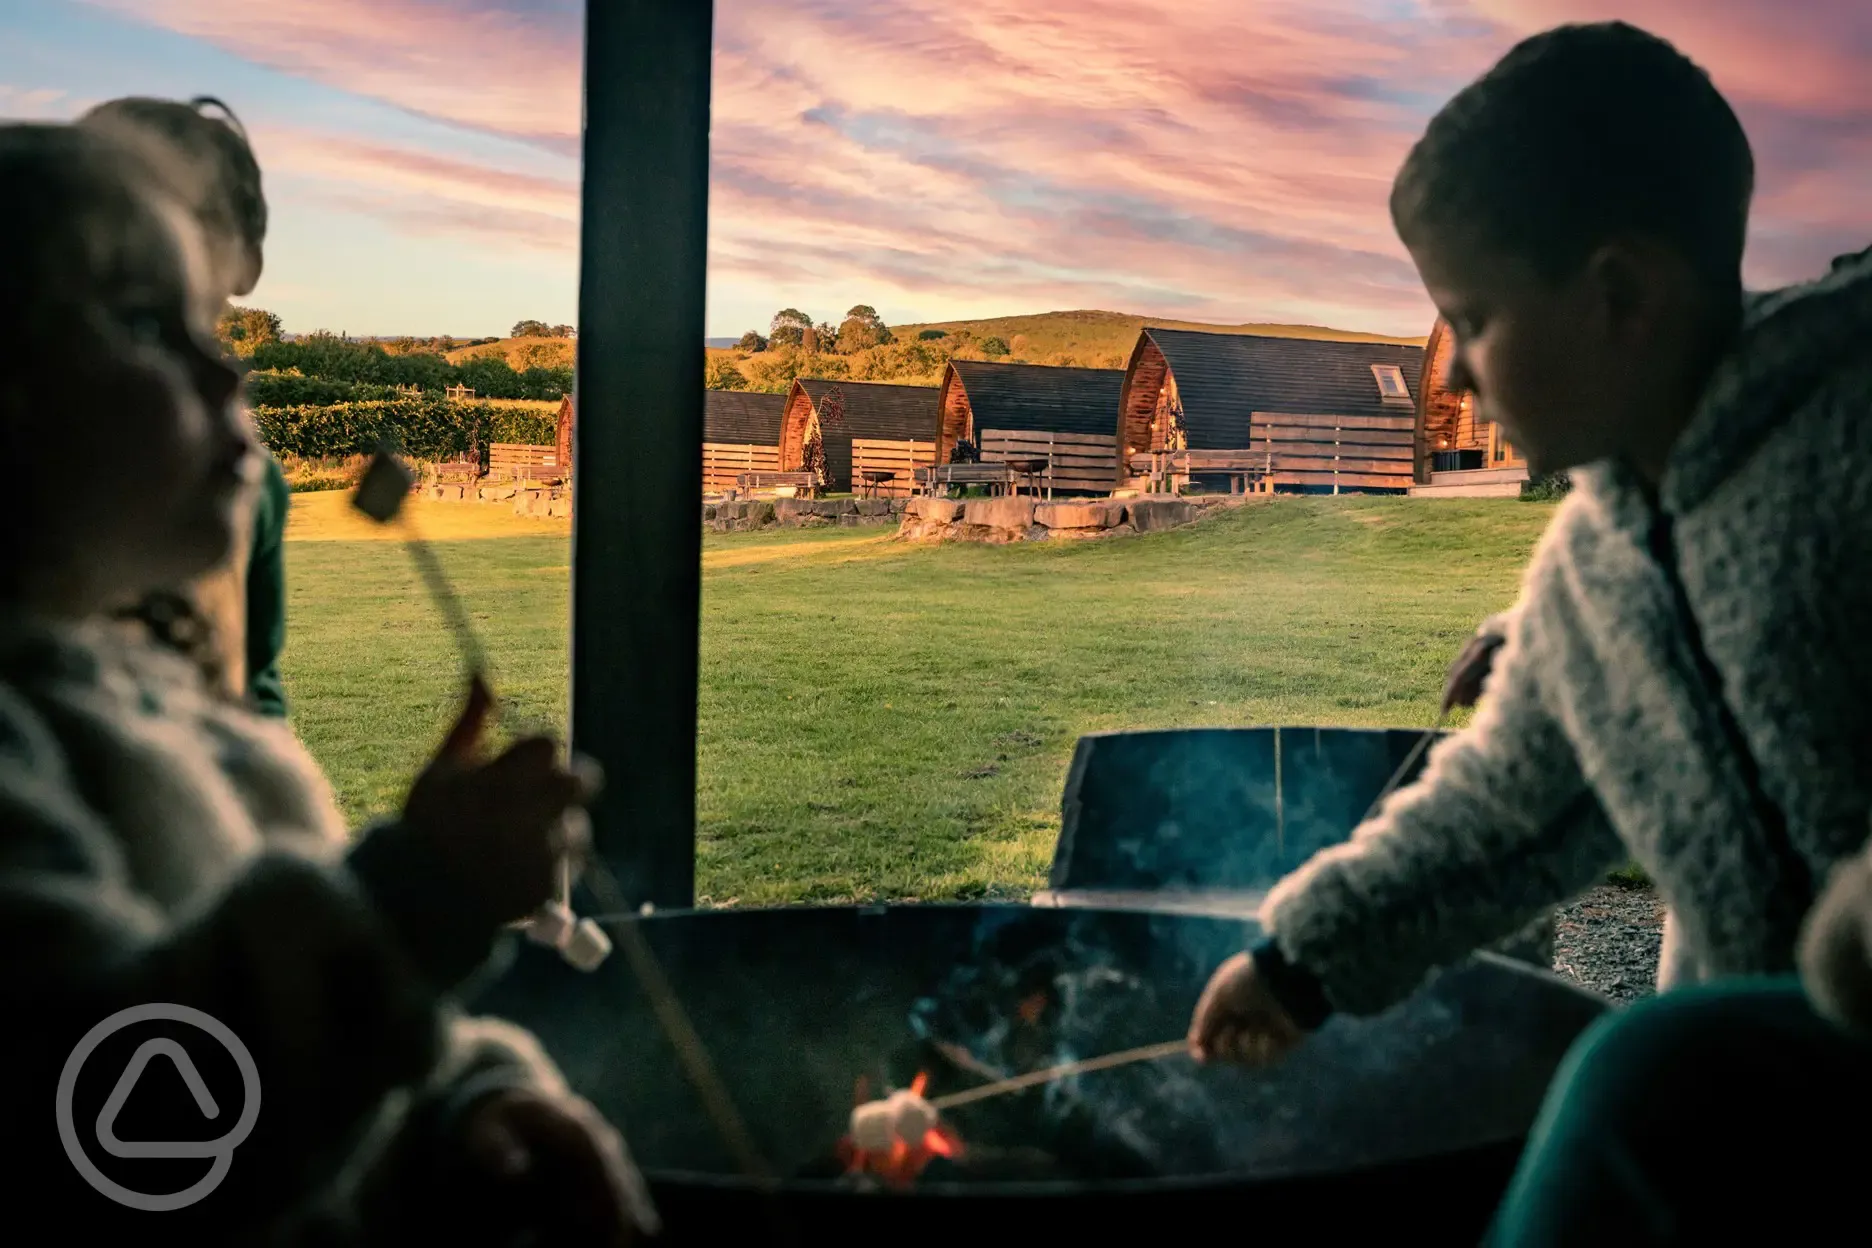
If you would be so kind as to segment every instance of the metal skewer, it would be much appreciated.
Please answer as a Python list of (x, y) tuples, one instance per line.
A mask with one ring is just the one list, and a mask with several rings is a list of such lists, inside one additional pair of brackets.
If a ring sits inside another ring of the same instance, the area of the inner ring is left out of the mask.
[(1440, 712), (1435, 722), (1418, 741), (1402, 763), (1392, 775), (1359, 822), (1360, 826), (1372, 818), (1385, 800), (1398, 786), (1403, 777), (1408, 773), (1434, 741), (1446, 722), (1450, 708), (1446, 705)]
[(1188, 1039), (1179, 1039), (1058, 1065), (974, 1088), (931, 1099), (928, 1104), (939, 1111), (1049, 1083), (1080, 1074), (1190, 1053)]
[[(770, 1191), (775, 1182), (687, 1015), (638, 929), (636, 915), (608, 868), (594, 853), (579, 854), (581, 874), (605, 904), (618, 912), (617, 928), (624, 937), (627, 958), (659, 1021), (697, 1091), (713, 1124), (751, 1179)], [(430, 547), (415, 531), (404, 507), (414, 480), (388, 449), (380, 449), (362, 477), (353, 501), (357, 509), (380, 524), (400, 522), (406, 546), (421, 571), (430, 595), (448, 622), (472, 678), (486, 679), (487, 661), (466, 610)], [(559, 905), (568, 907), (574, 863), (569, 858), (561, 864)]]

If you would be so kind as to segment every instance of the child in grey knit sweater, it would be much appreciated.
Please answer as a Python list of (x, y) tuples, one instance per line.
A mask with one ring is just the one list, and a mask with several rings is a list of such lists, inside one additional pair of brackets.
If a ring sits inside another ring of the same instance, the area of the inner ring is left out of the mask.
[[(81, 1038), (121, 1009), (154, 1003), (188, 1006), (221, 1022), (251, 1052), (265, 1098), (220, 1187), (158, 1221), (188, 1243), (482, 1243), (520, 1228), (559, 1232), (593, 1244), (621, 1244), (655, 1221), (619, 1135), (568, 1089), (531, 1036), (501, 1021), (463, 1017), (452, 992), (486, 957), (501, 928), (550, 898), (570, 813), (590, 796), (549, 740), (524, 741), (490, 763), (477, 749), (488, 698), (479, 690), (397, 818), (352, 842), (323, 776), (283, 722), (258, 716), (207, 689), (198, 667), (113, 625), (113, 613), (152, 589), (186, 582), (229, 556), (261, 467), (252, 433), (236, 402), (238, 379), (203, 320), (204, 243), (188, 210), (165, 194), (158, 154), (77, 126), (0, 126), (0, 462), (26, 463), (56, 440), (74, 471), (18, 477), (0, 562), (0, 973), (0, 1117), (19, 1143), (7, 1180), (9, 1220), (56, 1225), (76, 1243), (150, 1230), (150, 1214), (124, 1209), (80, 1180), (54, 1117), (52, 1092)], [(93, 1109), (76, 1131), (94, 1164), (112, 1167)]]
[(1746, 296), (1740, 270), (1755, 168), (1745, 133), (1707, 75), (1662, 40), (1619, 22), (1561, 27), (1526, 40), (1437, 114), (1392, 189), (1393, 221), (1458, 343), (1453, 380), (1528, 453), (1530, 472), (1569, 470), (1575, 483), (1532, 559), (1473, 724), (1432, 749), (1420, 781), (1399, 791), (1346, 843), (1323, 851), (1269, 892), (1260, 916), (1268, 940), (1219, 967), (1189, 1029), (1197, 1056), (1254, 1063), (1280, 1058), (1335, 1012), (1371, 1016), (1412, 993), (1427, 977), (1636, 859), (1669, 907), (1658, 987), (1794, 971), (1803, 923), (1837, 865), (1862, 851), (1872, 802), (1872, 676), (1864, 641), (1872, 625), (1872, 421), (1872, 251), (1842, 257), (1816, 281)]

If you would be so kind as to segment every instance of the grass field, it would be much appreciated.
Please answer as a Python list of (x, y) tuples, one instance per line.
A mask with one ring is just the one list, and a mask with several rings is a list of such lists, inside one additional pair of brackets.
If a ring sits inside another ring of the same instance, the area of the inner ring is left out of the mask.
[[(836, 530), (707, 536), (704, 546), (698, 892), (716, 903), (1021, 895), (1041, 884), (1057, 830), (1059, 793), (1074, 740), (1088, 730), (1173, 726), (1279, 724), (1425, 727), (1432, 721), (1445, 667), (1480, 618), (1512, 601), (1520, 570), (1553, 508), (1514, 501), (1277, 498), (1175, 532), (1059, 547), (901, 546), (877, 531)], [(288, 546), (289, 638), (284, 664), (296, 723), (355, 819), (388, 812), (440, 734), (459, 693), (458, 661), (403, 549), (349, 514), (342, 494), (296, 495)], [(569, 535), (566, 522), (520, 519), (497, 507), (419, 503), (414, 516), (469, 599), (504, 693), (522, 716), (563, 721)]]

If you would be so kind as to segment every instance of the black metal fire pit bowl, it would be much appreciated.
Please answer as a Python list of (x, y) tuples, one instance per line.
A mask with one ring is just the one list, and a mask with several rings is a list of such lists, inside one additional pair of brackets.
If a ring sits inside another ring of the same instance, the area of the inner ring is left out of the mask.
[(938, 905), (662, 913), (639, 922), (779, 1183), (777, 1193), (742, 1178), (619, 951), (591, 976), (530, 945), (476, 1006), (532, 1026), (576, 1087), (623, 1129), (651, 1184), (671, 1242), (871, 1242), (1012, 1242), (1037, 1233), (1098, 1243), (1205, 1235), (1233, 1241), (1281, 1228), (1330, 1244), (1349, 1234), (1413, 1232), (1436, 1244), (1474, 1244), (1486, 1226), (1550, 1079), (1571, 1042), (1609, 1003), (1542, 971), (1484, 955), (1432, 979), (1415, 997), (1380, 1018), (1335, 1020), (1285, 1063), (1265, 1072), (1199, 1067), (1183, 1056), (1113, 1069), (957, 1108), (945, 1117), (966, 1142), (961, 1159), (933, 1164), (909, 1190), (867, 1189), (841, 1173), (835, 1154), (862, 1077), (875, 1097), (925, 1071), (932, 1097), (984, 1083), (978, 1067), (1014, 1073), (1179, 1037), (1214, 966), (1258, 937), (1242, 919), (1121, 910)]

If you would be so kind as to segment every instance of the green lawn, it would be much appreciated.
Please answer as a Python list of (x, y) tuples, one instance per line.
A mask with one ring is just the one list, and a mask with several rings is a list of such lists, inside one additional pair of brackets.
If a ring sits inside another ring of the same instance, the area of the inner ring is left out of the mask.
[[(716, 903), (1020, 895), (1041, 884), (1057, 829), (1059, 792), (1075, 738), (1090, 730), (1173, 726), (1279, 724), (1428, 727), (1448, 663), (1480, 618), (1512, 602), (1520, 572), (1553, 507), (1512, 501), (1275, 498), (1170, 534), (1062, 546), (901, 546), (877, 529), (708, 536), (704, 545), (698, 893)], [(339, 495), (296, 496), (288, 566), (290, 631), (285, 667), (296, 723), (355, 819), (388, 812), (439, 735), (458, 694), (458, 659), (402, 548), (346, 518)], [(568, 551), (565, 523), (518, 519), (490, 506), (427, 504), (415, 514), (469, 599), (504, 693), (523, 716), (563, 720)]]

